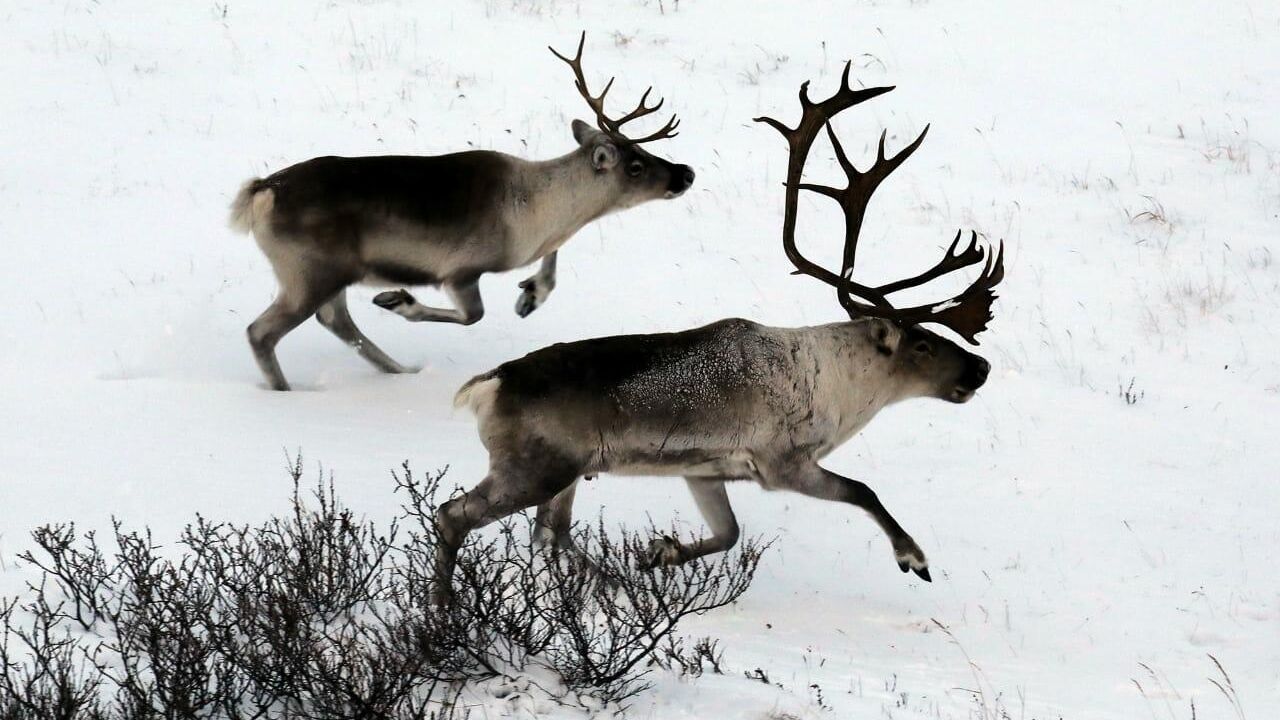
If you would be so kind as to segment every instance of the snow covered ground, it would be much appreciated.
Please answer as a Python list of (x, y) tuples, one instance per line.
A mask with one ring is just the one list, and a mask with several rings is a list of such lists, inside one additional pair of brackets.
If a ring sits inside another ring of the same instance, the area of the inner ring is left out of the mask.
[[(63, 519), (101, 528), (112, 514), (168, 538), (195, 513), (252, 521), (285, 507), (284, 455), (297, 449), (332, 471), (347, 502), (378, 519), (394, 511), (389, 470), (407, 457), (421, 470), (450, 464), (452, 481), (470, 486), (487, 462), (469, 419), (447, 401), (465, 378), (551, 342), (604, 334), (685, 328), (734, 314), (777, 325), (840, 320), (829, 291), (790, 274), (779, 244), (785, 145), (753, 116), (797, 117), (796, 88), (806, 78), (825, 97), (850, 57), (859, 83), (899, 88), (840, 117), (845, 146), (865, 165), (882, 126), (896, 149), (932, 122), (928, 140), (872, 201), (860, 257), (870, 280), (930, 264), (960, 226), (1006, 240), (1008, 273), (983, 352), (995, 365), (991, 382), (965, 407), (922, 401), (891, 408), (826, 464), (869, 483), (931, 557), (934, 584), (899, 574), (880, 530), (850, 509), (741, 485), (729, 490), (746, 532), (780, 538), (740, 605), (700, 619), (691, 631), (721, 638), (731, 675), (688, 682), (667, 676), (632, 709), (636, 718), (968, 718), (1006, 708), (1011, 718), (1188, 720), (1238, 717), (1217, 687), (1210, 652), (1228, 670), (1248, 719), (1273, 718), (1280, 703), (1280, 479), (1280, 334), (1280, 6), (1262, 2), (816, 2), (484, 0), (444, 3), (203, 0), (185, 3), (7, 0), (0, 6), (0, 541), (0, 591), (20, 586), (14, 560), (34, 525)], [(571, 148), (568, 124), (584, 107), (548, 44), (567, 47), (588, 30), (587, 68), (595, 79), (618, 73), (617, 95), (631, 98), (651, 82), (683, 119), (682, 133), (657, 151), (698, 169), (696, 188), (681, 200), (644, 206), (588, 227), (561, 253), (559, 285), (546, 305), (524, 321), (510, 311), (527, 270), (482, 280), (489, 316), (473, 328), (410, 324), (367, 303), (373, 290), (352, 293), (355, 320), (395, 358), (427, 366), (418, 376), (380, 376), (312, 322), (286, 338), (279, 354), (297, 393), (266, 392), (242, 334), (275, 290), (269, 266), (251, 241), (225, 229), (226, 206), (241, 181), (319, 154), (436, 153), (475, 147), (546, 158)], [(612, 523), (699, 519), (679, 480), (600, 478), (579, 492), (579, 515), (602, 509)], [(802, 206), (801, 234), (815, 255), (835, 259), (838, 216), (812, 198)], [(760, 667), (781, 689), (741, 677)]]

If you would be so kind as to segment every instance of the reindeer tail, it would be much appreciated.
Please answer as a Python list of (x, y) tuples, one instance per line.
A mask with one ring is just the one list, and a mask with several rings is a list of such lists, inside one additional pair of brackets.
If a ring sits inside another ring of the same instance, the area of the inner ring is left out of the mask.
[(454, 398), (452, 405), (456, 408), (469, 407), (474, 413), (480, 404), (490, 400), (497, 391), (500, 384), (496, 370), (472, 378), (459, 389)]
[(268, 205), (266, 196), (260, 201), (256, 196), (267, 187), (261, 178), (254, 178), (244, 183), (231, 204), (229, 222), (230, 227), (235, 231), (248, 234), (253, 231), (256, 219), (268, 209)]

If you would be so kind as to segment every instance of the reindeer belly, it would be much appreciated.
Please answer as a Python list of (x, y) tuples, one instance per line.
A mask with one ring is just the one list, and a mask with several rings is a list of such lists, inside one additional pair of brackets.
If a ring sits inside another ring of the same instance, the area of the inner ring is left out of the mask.
[(496, 264), (489, 244), (479, 238), (454, 236), (447, 231), (433, 231), (399, 223), (388, 223), (363, 234), (360, 245), (360, 255), (364, 268), (363, 283), (372, 284), (436, 285), (456, 277), (474, 276), (491, 269)]
[(748, 448), (751, 438), (735, 432), (720, 432), (718, 428), (708, 428), (704, 431), (680, 432), (680, 428), (668, 424), (661, 427), (639, 427), (633, 424), (626, 428), (604, 433), (595, 453), (599, 471), (620, 475), (720, 477), (737, 478), (754, 476), (751, 452)]
[(665, 453), (641, 453), (629, 452), (613, 458), (606, 457), (600, 471), (623, 476), (676, 476), (731, 479), (755, 477), (755, 467), (748, 452), (741, 450), (701, 450)]

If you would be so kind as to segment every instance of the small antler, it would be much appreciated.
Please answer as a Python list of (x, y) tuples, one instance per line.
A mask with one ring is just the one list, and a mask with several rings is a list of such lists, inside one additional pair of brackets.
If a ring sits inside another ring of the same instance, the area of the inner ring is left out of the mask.
[[(991, 259), (978, 244), (975, 232), (968, 246), (959, 253), (960, 233), (940, 262), (919, 275), (878, 286), (867, 286), (852, 279), (860, 230), (871, 195), (885, 179), (919, 148), (928, 132), (928, 125), (914, 141), (890, 158), (885, 152), (886, 131), (879, 138), (876, 162), (866, 171), (859, 171), (849, 159), (829, 120), (849, 107), (891, 91), (893, 86), (853, 90), (849, 80), (851, 63), (845, 63), (840, 88), (831, 97), (815, 103), (808, 96), (808, 82), (802, 83), (799, 95), (803, 113), (795, 129), (767, 116), (755, 119), (777, 129), (788, 143), (790, 152), (786, 185), (783, 236), (784, 250), (799, 274), (806, 274), (836, 288), (839, 301), (851, 317), (874, 316), (905, 324), (931, 322), (949, 327), (972, 344), (991, 318), (990, 308), (995, 296), (992, 289), (1003, 277), (1003, 248)], [(845, 240), (841, 271), (838, 275), (805, 258), (798, 250), (795, 237), (799, 193), (803, 189), (831, 198), (840, 205), (845, 218)], [(909, 308), (894, 308), (887, 295), (921, 284), (984, 260), (988, 261), (981, 276), (963, 292), (945, 301)], [(802, 182), (804, 166), (818, 130), (825, 127), (837, 159), (848, 180), (844, 188)]]
[(555, 56), (570, 66), (575, 76), (575, 86), (594, 113), (599, 129), (612, 137), (615, 141), (627, 144), (635, 145), (676, 136), (680, 120), (674, 113), (665, 125), (655, 132), (640, 138), (628, 138), (622, 131), (622, 125), (655, 112), (662, 107), (664, 100), (660, 98), (654, 106), (647, 106), (646, 102), (653, 88), (646, 89), (636, 107), (625, 115), (617, 119), (609, 118), (604, 109), (604, 99), (611, 88), (615, 78), (611, 77), (599, 95), (592, 95), (588, 88), (581, 62), (585, 43), (585, 30), (581, 35), (575, 56), (571, 59), (561, 54), (550, 46), (548, 48)]

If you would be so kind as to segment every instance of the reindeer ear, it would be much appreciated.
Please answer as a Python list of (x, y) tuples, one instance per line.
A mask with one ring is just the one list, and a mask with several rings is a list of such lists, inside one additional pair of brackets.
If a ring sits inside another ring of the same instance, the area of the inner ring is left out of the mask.
[(896, 352), (901, 339), (902, 332), (899, 328), (890, 322), (882, 319), (875, 319), (872, 326), (871, 333), (877, 352), (886, 356), (891, 356)]
[(595, 140), (599, 136), (604, 135), (599, 130), (578, 119), (574, 119), (571, 124), (572, 133), (575, 140), (581, 146), (586, 146)]
[(592, 164), (596, 171), (605, 171), (610, 169), (617, 165), (620, 159), (620, 154), (617, 147), (611, 142), (607, 141), (603, 141), (595, 145), (592, 151)]

